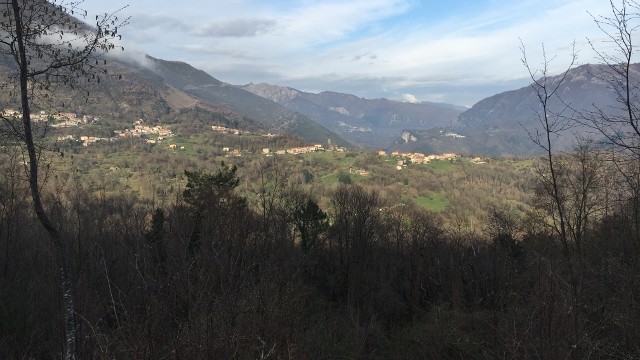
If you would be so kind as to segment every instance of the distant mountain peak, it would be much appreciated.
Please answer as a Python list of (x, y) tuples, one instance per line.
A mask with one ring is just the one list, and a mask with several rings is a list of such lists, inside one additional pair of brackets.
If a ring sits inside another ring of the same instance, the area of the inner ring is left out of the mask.
[(442, 104), (416, 103), (405, 103), (382, 98), (376, 99), (368, 99), (349, 94), (332, 91), (325, 91), (318, 93), (311, 93), (297, 90), (292, 88), (266, 84), (249, 84), (241, 88), (254, 94), (283, 105), (288, 109), (304, 115), (318, 123), (342, 136), (353, 143), (366, 147), (384, 147), (391, 143), (401, 132), (405, 128), (430, 129), (428, 128), (447, 126), (453, 123), (461, 111), (450, 105)]
[[(538, 154), (542, 151), (530, 138), (530, 134), (535, 134), (540, 128), (539, 119), (540, 103), (534, 89), (530, 85), (521, 88), (500, 93), (481, 100), (460, 115), (452, 128), (457, 132), (465, 134), (469, 152), (496, 155), (509, 155), (528, 156)], [(600, 108), (614, 116), (620, 111), (616, 92), (611, 89), (611, 81), (617, 81), (615, 71), (606, 65), (598, 64), (585, 64), (571, 69), (564, 75), (549, 76), (546, 80), (551, 89), (563, 81), (555, 96), (550, 99), (547, 104), (550, 113), (562, 113), (562, 120), (571, 123), (571, 130), (554, 139), (554, 148), (558, 151), (570, 150), (574, 145), (575, 136), (593, 137), (597, 141), (602, 135), (581, 124), (580, 116)], [(630, 80), (633, 87), (640, 83), (640, 64), (632, 64), (630, 68)]]
[(291, 100), (300, 95), (300, 92), (296, 90), (291, 88), (263, 83), (256, 84), (251, 83), (243, 87), (243, 89), (262, 97), (275, 102), (279, 103)]

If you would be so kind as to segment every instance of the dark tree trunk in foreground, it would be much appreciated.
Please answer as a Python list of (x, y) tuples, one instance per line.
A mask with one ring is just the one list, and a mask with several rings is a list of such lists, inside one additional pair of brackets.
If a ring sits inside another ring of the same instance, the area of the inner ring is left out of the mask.
[(111, 42), (117, 34), (117, 26), (122, 25), (113, 14), (96, 18), (95, 28), (90, 28), (69, 15), (79, 12), (76, 2), (64, 2), (37, 0), (6, 0), (0, 3), (0, 43), (3, 55), (12, 59), (17, 67), (13, 85), (18, 88), (22, 114), (21, 127), (16, 123), (14, 118), (8, 118), (2, 115), (2, 119), (26, 152), (28, 163), (26, 171), (34, 210), (38, 220), (46, 230), (55, 248), (55, 255), (60, 274), (60, 286), (63, 298), (65, 343), (64, 348), (64, 359), (76, 359), (76, 333), (73, 288), (73, 279), (67, 240), (62, 237), (60, 230), (51, 220), (43, 204), (41, 190), (42, 183), (39, 179), (39, 164), (42, 153), (34, 136), (31, 112), (35, 100), (40, 94), (46, 99), (55, 94), (55, 86), (74, 86), (78, 79), (99, 80), (93, 71), (97, 68), (88, 60), (95, 60), (95, 56), (115, 48)]
[(34, 208), (38, 219), (46, 230), (54, 244), (60, 273), (60, 285), (63, 296), (64, 316), (65, 351), (65, 359), (75, 359), (76, 337), (72, 280), (69, 257), (66, 241), (62, 239), (59, 231), (47, 215), (42, 203), (38, 179), (38, 153), (34, 142), (31, 124), (31, 112), (29, 100), (28, 79), (28, 64), (22, 31), (21, 10), (17, 0), (12, 0), (12, 6), (15, 23), (16, 38), (19, 61), (21, 103), (22, 113), (22, 124), (24, 128), (24, 141), (27, 151), (29, 162), (29, 186)]

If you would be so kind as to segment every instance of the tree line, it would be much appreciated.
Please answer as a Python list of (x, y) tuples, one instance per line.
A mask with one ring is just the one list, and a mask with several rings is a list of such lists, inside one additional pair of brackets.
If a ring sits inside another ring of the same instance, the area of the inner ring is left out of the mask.
[[(564, 244), (546, 216), (522, 218), (497, 208), (489, 210), (490, 231), (482, 234), (444, 226), (440, 216), (412, 206), (385, 207), (378, 193), (356, 185), (341, 185), (332, 192), (328, 206), (321, 208), (313, 196), (297, 188), (283, 189), (275, 199), (253, 207), (236, 190), (239, 183), (235, 167), (222, 164), (216, 172), (186, 172), (188, 184), (179, 199), (160, 208), (131, 196), (99, 196), (82, 184), (47, 196), (44, 200), (68, 244), (74, 291), (77, 339), (76, 350), (79, 358), (374, 358), (609, 358), (638, 356), (637, 284), (640, 278), (633, 198), (626, 199), (586, 224), (580, 245), (572, 239), (570, 262)], [(2, 253), (0, 332), (2, 358), (56, 358), (62, 354), (60, 324), (64, 319), (57, 282), (54, 244), (38, 241), (45, 231), (31, 212), (27, 190), (19, 178), (20, 165), (4, 157), (3, 167), (19, 176), (3, 178), (0, 242)], [(544, 214), (547, 204), (536, 207)]]

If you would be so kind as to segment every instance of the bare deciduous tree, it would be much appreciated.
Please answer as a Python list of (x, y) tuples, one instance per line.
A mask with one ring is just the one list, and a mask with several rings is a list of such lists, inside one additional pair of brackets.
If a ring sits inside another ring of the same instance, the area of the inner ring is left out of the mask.
[(583, 113), (580, 121), (593, 129), (602, 136), (604, 141), (612, 151), (612, 159), (618, 171), (622, 175), (627, 190), (626, 199), (631, 207), (634, 232), (634, 256), (638, 254), (637, 244), (640, 240), (640, 84), (640, 67), (636, 62), (636, 54), (635, 37), (640, 26), (640, 4), (634, 0), (610, 1), (610, 15), (591, 16), (604, 36), (604, 40), (600, 42), (589, 40), (591, 47), (596, 53), (598, 58), (605, 66), (605, 71), (599, 78), (615, 96), (614, 105), (593, 104), (593, 109)]
[(47, 101), (55, 96), (55, 91), (60, 86), (76, 87), (80, 81), (100, 81), (106, 70), (100, 70), (98, 66), (105, 62), (97, 60), (103, 53), (116, 48), (114, 41), (118, 36), (118, 27), (124, 25), (113, 13), (96, 18), (95, 27), (88, 26), (73, 16), (86, 17), (87, 13), (79, 8), (80, 2), (59, 0), (5, 0), (0, 3), (0, 53), (9, 61), (12, 72), (4, 86), (15, 98), (20, 107), (21, 115), (3, 116), (4, 124), (23, 148), (26, 154), (26, 171), (34, 210), (38, 219), (46, 230), (55, 247), (60, 274), (61, 289), (64, 299), (65, 359), (75, 359), (75, 320), (71, 269), (66, 240), (48, 214), (43, 203), (41, 193), (42, 180), (39, 178), (43, 153), (43, 148), (39, 146), (32, 115), (33, 108), (42, 100)]
[(635, 52), (634, 36), (638, 29), (640, 12), (640, 6), (635, 0), (621, 0), (618, 4), (610, 0), (611, 15), (607, 16), (592, 16), (596, 24), (606, 39), (602, 43), (604, 50), (600, 49), (597, 43), (589, 40), (591, 47), (596, 53), (598, 58), (606, 67), (604, 74), (598, 76), (614, 94), (616, 105), (602, 105), (594, 102), (594, 110), (585, 112), (582, 121), (602, 135), (613, 148), (640, 156), (640, 88), (637, 83), (640, 76), (638, 65), (633, 63)]
[(528, 61), (524, 45), (521, 46), (522, 61), (532, 81), (531, 87), (538, 101), (539, 107), (535, 111), (539, 126), (535, 134), (530, 133), (531, 138), (544, 152), (544, 165), (538, 171), (538, 177), (540, 184), (540, 197), (543, 209), (547, 211), (551, 224), (551, 228), (558, 238), (562, 249), (563, 258), (569, 278), (571, 292), (570, 297), (570, 307), (566, 310), (570, 313), (572, 320), (572, 345), (577, 347), (580, 340), (579, 333), (579, 316), (578, 311), (580, 287), (576, 264), (575, 241), (571, 239), (572, 230), (569, 214), (567, 192), (563, 189), (562, 170), (558, 164), (557, 151), (554, 147), (554, 141), (568, 129), (572, 126), (572, 118), (567, 116), (564, 112), (571, 111), (570, 106), (564, 103), (559, 97), (559, 90), (564, 83), (570, 70), (576, 61), (576, 51), (572, 51), (570, 64), (561, 75), (553, 77), (549, 75), (549, 69), (552, 59), (548, 59), (543, 45), (542, 52), (543, 59), (539, 69), (534, 69)]

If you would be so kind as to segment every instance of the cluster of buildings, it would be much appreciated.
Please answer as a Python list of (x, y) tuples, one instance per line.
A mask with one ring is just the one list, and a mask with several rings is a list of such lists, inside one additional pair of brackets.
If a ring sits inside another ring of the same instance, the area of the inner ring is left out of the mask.
[[(212, 125), (211, 127), (214, 132), (225, 134), (241, 135), (246, 134), (251, 134), (251, 132), (250, 131), (242, 130), (234, 128), (230, 128), (218, 125)], [(279, 136), (278, 134), (268, 133), (266, 134), (265, 134), (260, 135), (264, 137), (273, 138)]]
[(211, 127), (214, 132), (216, 132), (226, 134), (232, 134), (237, 135), (246, 134), (250, 134), (250, 132), (237, 129), (233, 128), (229, 128), (222, 126), (216, 125), (212, 125)]
[(182, 146), (177, 147), (179, 146), (176, 144), (169, 144), (168, 147), (168, 149), (173, 150), (179, 149), (184, 151), (186, 147)]
[[(171, 130), (160, 126), (152, 126), (143, 124), (141, 119), (132, 124), (134, 125), (133, 129), (117, 130), (114, 131), (116, 137), (100, 137), (83, 135), (76, 139), (74, 135), (68, 135), (60, 136), (56, 139), (59, 141), (81, 141), (84, 147), (99, 141), (114, 141), (120, 138), (126, 138), (141, 137), (144, 135), (157, 135), (156, 139), (145, 139), (146, 142), (152, 144), (162, 141), (166, 138), (174, 136)], [(61, 119), (62, 122), (52, 125), (55, 127), (64, 127), (73, 126), (72, 124), (79, 125), (78, 121), (82, 121), (82, 123), (90, 123), (99, 120), (98, 118), (89, 117), (85, 117), (81, 120), (70, 113), (60, 113)]]
[(18, 118), (22, 118), (22, 113), (17, 111), (18, 110), (10, 109), (4, 109), (2, 112), (2, 117), (6, 118), (13, 117)]
[[(309, 146), (299, 147), (287, 149), (282, 149), (273, 151), (269, 148), (262, 148), (262, 154), (266, 156), (281, 155), (289, 154), (293, 155), (304, 154), (310, 153), (318, 151), (324, 151), (326, 150), (323, 145), (319, 144)], [(242, 156), (242, 152), (236, 149), (232, 149), (228, 147), (223, 147), (222, 149), (226, 157), (237, 157)]]
[(327, 148), (320, 144), (317, 144), (309, 146), (292, 148), (288, 149), (281, 149), (273, 152), (268, 148), (264, 148), (262, 152), (265, 156), (271, 156), (274, 154), (278, 155), (282, 155), (289, 154), (294, 155), (311, 153), (319, 151), (328, 151), (345, 152), (346, 148), (344, 147), (330, 146)]
[[(292, 148), (283, 150), (279, 150), (275, 151), (275, 154), (280, 155), (290, 154), (294, 155), (310, 153), (318, 151), (323, 151), (326, 149), (320, 144), (317, 144), (309, 146)], [(272, 155), (270, 148), (264, 148), (261, 152), (265, 155)]]
[[(458, 155), (454, 153), (433, 154), (427, 155), (418, 152), (412, 153), (401, 153), (398, 151), (393, 151), (391, 154), (392, 157), (397, 158), (408, 158), (411, 163), (418, 164), (426, 164), (433, 160), (450, 160), (454, 159), (458, 157)], [(377, 153), (381, 156), (387, 156), (386, 151), (382, 150)]]
[(79, 117), (74, 113), (60, 113), (58, 114), (50, 115), (48, 119), (52, 119), (56, 122), (50, 126), (57, 127), (61, 128), (78, 126), (84, 124), (90, 124), (96, 122), (100, 120), (99, 118), (85, 115), (86, 116)]
[[(31, 121), (38, 122), (48, 121), (52, 123), (50, 126), (60, 128), (78, 126), (82, 124), (86, 124), (96, 122), (100, 120), (99, 118), (85, 115), (86, 116), (79, 117), (76, 113), (66, 112), (61, 112), (49, 114), (45, 111), (31, 113)], [(22, 119), (22, 113), (13, 109), (4, 109), (2, 112), (2, 116), (6, 118), (12, 117), (18, 119)]]
[(107, 138), (91, 136), (80, 136), (80, 141), (82, 141), (84, 147), (99, 141), (114, 141), (117, 139), (113, 137)]
[(228, 147), (224, 147), (223, 149), (223, 153), (224, 151), (226, 157), (238, 157), (242, 156), (242, 152), (241, 151), (237, 149), (233, 149), (233, 150)]
[[(83, 146), (87, 146), (91, 144), (95, 143), (99, 141), (114, 141), (118, 138), (112, 137), (107, 138), (103, 137), (87, 136), (84, 135), (79, 137), (79, 141), (81, 141), (83, 145)], [(65, 136), (60, 136), (56, 139), (59, 141), (77, 141), (77, 140), (74, 135), (63, 135)]]
[[(146, 143), (154, 144), (162, 141), (169, 137), (175, 136), (171, 130), (159, 125), (153, 126), (144, 124), (141, 119), (133, 123), (133, 129), (114, 130), (116, 136), (107, 138), (83, 135), (78, 138), (86, 146), (101, 141), (114, 141), (120, 138), (138, 138), (148, 135), (157, 135), (154, 139), (150, 138), (145, 139)], [(78, 117), (76, 113), (64, 112), (53, 114), (47, 114), (44, 110), (31, 116), (33, 121), (54, 121), (53, 127), (68, 127), (100, 121), (98, 117), (86, 116)], [(406, 165), (407, 161), (413, 164), (426, 164), (433, 160), (450, 160), (459, 156), (453, 153), (435, 154), (426, 155), (422, 153), (402, 153), (394, 150), (390, 155), (395, 158), (403, 158), (398, 163), (398, 169)], [(322, 144), (317, 144), (309, 146), (298, 147), (273, 151), (268, 148), (262, 149), (262, 154), (268, 156), (289, 154), (294, 155), (304, 154), (327, 150)], [(211, 125), (212, 130), (219, 133), (240, 135), (251, 133), (248, 131), (216, 125)], [(4, 109), (1, 116), (8, 117), (21, 118), (22, 114), (14, 109)], [(242, 156), (242, 151), (234, 150), (224, 146), (223, 151), (228, 156)], [(77, 140), (73, 135), (58, 136), (58, 141)], [(347, 149), (329, 145), (328, 150), (339, 152), (343, 152)], [(459, 137), (465, 137), (454, 133), (448, 133), (444, 136)], [(387, 156), (387, 151), (381, 150), (377, 153), (381, 156)], [(176, 144), (170, 144), (167, 148), (177, 150)], [(262, 136), (273, 137), (278, 136), (270, 133)], [(478, 158), (474, 163), (483, 163)], [(184, 150), (183, 145), (179, 149)]]
[[(100, 137), (85, 135), (80, 136), (78, 140), (74, 135), (64, 135), (57, 138), (58, 141), (80, 141), (86, 146), (101, 141), (114, 141), (118, 138), (135, 137), (140, 137), (151, 134), (157, 135), (157, 139), (146, 139), (146, 143), (155, 143), (173, 135), (172, 130), (159, 126), (154, 126), (144, 125), (141, 119), (134, 123), (134, 129), (114, 130), (116, 137)], [(85, 115), (80, 117), (76, 113), (66, 112), (61, 112), (50, 114), (45, 111), (41, 111), (30, 115), (33, 122), (41, 122), (46, 121), (50, 122), (52, 127), (57, 128), (75, 127), (84, 124), (90, 124), (101, 120), (97, 117)], [(2, 110), (2, 116), (6, 118), (12, 117), (18, 119), (22, 118), (22, 113), (16, 110), (10, 108)]]
[[(399, 158), (397, 165), (397, 169), (401, 170), (408, 162), (412, 164), (427, 164), (433, 160), (451, 160), (457, 158), (458, 156), (457, 154), (453, 153), (433, 154), (427, 155), (418, 152), (412, 153), (402, 153), (398, 151), (392, 151), (391, 156), (395, 158)], [(377, 152), (379, 156), (387, 156), (387, 151), (381, 150)]]
[(138, 120), (134, 124), (134, 129), (116, 130), (114, 132), (117, 137), (141, 137), (144, 135), (157, 135), (157, 139), (146, 139), (146, 142), (149, 143), (154, 144), (163, 140), (168, 137), (174, 136), (171, 130), (159, 125), (153, 126), (143, 124), (142, 120)]
[(484, 164), (487, 162), (483, 160), (483, 159), (479, 157), (474, 157), (476, 158), (471, 159), (471, 163), (476, 164)]

